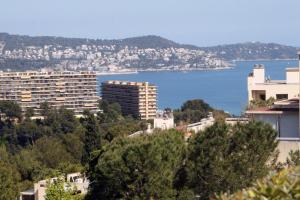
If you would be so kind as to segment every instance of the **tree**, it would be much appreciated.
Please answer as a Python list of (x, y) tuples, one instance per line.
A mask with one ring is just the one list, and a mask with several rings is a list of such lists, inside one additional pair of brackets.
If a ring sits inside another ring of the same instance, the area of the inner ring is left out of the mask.
[(285, 164), (289, 167), (295, 166), (299, 166), (300, 164), (300, 150), (296, 150), (294, 151), (290, 151), (289, 153), (289, 157), (287, 159)]
[(51, 183), (50, 180), (49, 180), (47, 184), (48, 186), (46, 190), (46, 193), (45, 200), (78, 200), (83, 199), (82, 196), (78, 195), (75, 194), (75, 192), (76, 188), (72, 187), (71, 185), (64, 181), (64, 178), (60, 177), (55, 180), (57, 181)]
[(35, 122), (30, 120), (31, 119), (26, 118), (22, 123), (17, 126), (17, 135), (18, 145), (20, 145), (23, 147), (25, 147), (29, 145), (34, 145), (36, 140), (43, 136), (43, 129), (36, 124)]
[[(21, 108), (18, 103), (17, 103), (13, 101), (0, 101), (0, 114), (5, 114), (4, 115), (9, 119), (12, 120), (16, 118), (20, 120), (22, 119), (22, 112)], [(0, 115), (0, 119), (1, 119), (1, 115)]]
[(189, 140), (188, 155), (186, 164), (187, 178), (186, 185), (194, 190), (195, 194), (200, 195), (201, 199), (208, 199), (216, 193), (229, 191), (233, 192), (245, 187), (250, 186), (256, 179), (261, 178), (267, 174), (271, 167), (268, 164), (274, 154), (277, 144), (276, 138), (277, 134), (269, 125), (258, 122), (251, 122), (247, 124), (238, 124), (234, 126), (230, 126), (222, 123), (217, 123), (196, 135)]
[(28, 108), (26, 109), (25, 118), (28, 119), (29, 119), (34, 116), (34, 108)]
[(300, 198), (300, 167), (296, 167), (291, 168), (287, 169), (283, 169), (282, 171), (276, 173), (272, 172), (266, 177), (262, 179), (257, 181), (252, 187), (239, 191), (234, 194), (225, 194), (217, 195), (216, 199), (219, 200), (258, 200), (262, 199), (267, 200), (267, 199), (276, 200), (295, 200)]
[(15, 167), (10, 163), (11, 159), (10, 155), (9, 155), (4, 146), (0, 146), (0, 196), (0, 200), (10, 200), (17, 199), (17, 198), (19, 194), (19, 181), (20, 179), (19, 174)]
[(214, 110), (206, 103), (202, 100), (200, 99), (196, 99), (194, 100), (189, 100), (184, 103), (179, 110), (174, 110), (174, 118), (176, 123), (181, 122), (193, 123), (198, 122), (202, 119), (206, 117), (209, 114), (207, 113)]
[(175, 199), (177, 192), (174, 187), (174, 179), (181, 165), (185, 153), (186, 145), (182, 134), (174, 130), (154, 134), (150, 136), (142, 136), (130, 138), (122, 138), (115, 140), (107, 146), (102, 149), (92, 162), (90, 162), (88, 174), (91, 182), (90, 187), (90, 191), (88, 195), (88, 199), (135, 199)]
[(101, 139), (100, 128), (98, 122), (96, 118), (93, 114), (89, 113), (84, 118), (84, 120), (83, 125), (85, 129), (84, 142), (83, 152), (82, 159), (82, 163), (85, 164), (90, 160), (90, 157), (93, 151), (100, 149), (101, 145)]
[(192, 110), (198, 110), (204, 112), (212, 111), (212, 108), (208, 105), (210, 104), (208, 104), (201, 99), (197, 99), (193, 100), (189, 100), (184, 103), (181, 107), (181, 111)]
[(32, 149), (37, 158), (42, 164), (48, 168), (57, 169), (61, 164), (66, 163), (74, 163), (76, 162), (72, 156), (69, 152), (67, 152), (66, 148), (62, 141), (59, 138), (55, 137), (43, 137), (36, 141), (35, 145)]
[(101, 100), (99, 104), (99, 108), (104, 112), (102, 113), (98, 113), (98, 118), (100, 122), (105, 123), (109, 123), (118, 121), (123, 119), (121, 107), (118, 103), (110, 103), (104, 100)]

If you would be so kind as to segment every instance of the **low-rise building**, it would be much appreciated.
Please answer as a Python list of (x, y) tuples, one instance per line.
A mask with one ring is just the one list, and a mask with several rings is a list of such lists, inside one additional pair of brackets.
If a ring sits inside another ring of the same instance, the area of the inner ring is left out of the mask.
[(146, 120), (155, 118), (157, 109), (157, 89), (155, 85), (152, 85), (147, 82), (140, 82), (118, 81), (107, 81), (102, 83), (102, 99), (111, 102), (115, 102), (120, 104), (122, 111), (123, 115), (130, 115), (134, 117)]
[(212, 113), (210, 112), (206, 118), (201, 119), (201, 121), (199, 122), (187, 125), (187, 132), (191, 132), (198, 133), (200, 131), (202, 131), (208, 127), (213, 125), (215, 122), (215, 120)]
[(265, 77), (264, 66), (255, 66), (252, 74), (248, 78), (248, 97), (249, 105), (252, 100), (266, 100), (272, 97), (276, 100), (272, 105), (250, 107), (246, 112), (247, 116), (252, 119), (262, 121), (271, 125), (278, 133), (277, 138), (279, 142), (278, 148), (279, 152), (279, 161), (285, 161), (290, 151), (300, 150), (299, 102), (299, 95), (300, 85), (299, 80), (300, 56), (300, 52), (298, 52), (299, 58), (299, 68), (286, 68), (286, 80), (275, 81)]
[[(47, 180), (42, 180), (34, 184), (34, 188), (20, 193), (20, 200), (45, 200), (46, 192), (49, 183), (51, 184), (55, 182), (58, 178), (56, 176), (55, 178), (51, 178)], [(67, 176), (62, 178), (64, 179), (65, 177), (66, 181), (64, 187), (66, 189), (73, 188), (71, 189), (76, 189), (75, 193), (73, 194), (86, 194), (88, 190), (89, 182), (90, 181), (86, 178), (80, 173), (74, 173), (70, 174), (67, 174)]]
[(246, 111), (247, 116), (251, 119), (262, 121), (269, 124), (276, 130), (278, 134), (277, 138), (279, 142), (278, 148), (279, 152), (279, 161), (285, 161), (290, 151), (300, 150), (300, 146), (299, 123), (299, 100), (297, 97), (296, 99), (284, 100), (275, 102), (272, 106), (262, 107)]
[(252, 73), (248, 77), (248, 101), (257, 100), (266, 100), (272, 97), (277, 100), (290, 99), (298, 97), (299, 91), (299, 68), (286, 68), (286, 80), (272, 80), (265, 76), (265, 69), (263, 65), (255, 65)]
[(171, 111), (158, 111), (155, 118), (154, 119), (154, 129), (158, 129), (165, 130), (171, 129), (175, 127), (173, 112)]

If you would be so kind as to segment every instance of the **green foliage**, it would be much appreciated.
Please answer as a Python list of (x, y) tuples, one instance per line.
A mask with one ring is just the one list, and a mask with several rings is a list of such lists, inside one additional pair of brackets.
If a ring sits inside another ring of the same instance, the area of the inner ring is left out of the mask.
[(289, 156), (286, 161), (286, 165), (289, 167), (291, 167), (300, 166), (300, 150), (295, 150), (297, 151), (291, 151), (289, 152)]
[(63, 178), (56, 178), (58, 179), (54, 182), (50, 183), (50, 181), (48, 181), (47, 186), (45, 200), (83, 200), (83, 196), (75, 194), (76, 188), (72, 187), (72, 185), (66, 182), (65, 182)]
[[(16, 102), (10, 101), (0, 101), (0, 115), (1, 113), (4, 114), (8, 119), (12, 119), (16, 118), (20, 120), (22, 117), (22, 112), (20, 107)], [(1, 120), (1, 116), (0, 118)]]
[(225, 111), (216, 110), (211, 107), (201, 99), (197, 99), (193, 100), (189, 100), (184, 103), (181, 107), (181, 109), (175, 110), (173, 111), (175, 123), (181, 123), (179, 122), (188, 123), (195, 123), (200, 121), (207, 116), (209, 112), (213, 112), (214, 116), (216, 116), (217, 121), (224, 121), (225, 117), (226, 117), (230, 116), (227, 114), (223, 112)]
[(25, 118), (27, 119), (33, 117), (35, 113), (34, 114), (34, 109), (32, 108), (28, 108), (26, 109)]
[(181, 111), (192, 110), (198, 110), (203, 112), (207, 112), (212, 110), (213, 109), (209, 106), (210, 105), (206, 103), (202, 100), (200, 99), (197, 99), (193, 100), (189, 100), (184, 103), (181, 108)]
[(184, 122), (191, 123), (199, 122), (201, 119), (206, 117), (209, 111), (212, 111), (212, 108), (206, 103), (202, 100), (200, 99), (196, 99), (194, 100), (190, 100), (184, 103), (181, 108), (180, 110), (174, 110), (174, 118), (176, 123), (180, 122)]
[(173, 185), (176, 174), (180, 167), (184, 156), (186, 144), (181, 133), (171, 130), (171, 131), (145, 136), (129, 138), (122, 138), (114, 141), (100, 151), (98, 156), (91, 162), (88, 174), (91, 182), (90, 188), (89, 199), (152, 199), (174, 199), (176, 195), (176, 191)]
[(85, 116), (83, 120), (84, 120), (83, 123), (85, 130), (84, 140), (84, 144), (82, 158), (82, 163), (84, 164), (88, 162), (89, 162), (91, 155), (92, 152), (100, 148), (101, 142), (100, 128), (97, 120), (95, 116), (94, 115), (89, 113), (89, 114)]
[(258, 181), (251, 187), (238, 192), (232, 195), (228, 194), (221, 194), (216, 197), (217, 200), (268, 200), (266, 199), (275, 200), (293, 200), (300, 199), (300, 166), (292, 168), (283, 170), (277, 173), (273, 172), (265, 178)]
[(267, 107), (273, 105), (273, 104), (275, 101), (276, 100), (272, 97), (271, 97), (265, 101), (263, 100), (257, 99), (259, 100), (252, 100), (249, 105), (248, 108), (249, 109), (253, 109), (261, 107)]
[(19, 179), (20, 179), (18, 171), (15, 168), (11, 161), (10, 155), (9, 155), (4, 146), (0, 146), (0, 200), (10, 200), (17, 199), (17, 198), (19, 194)]
[(118, 103), (110, 103), (104, 100), (101, 100), (99, 104), (100, 109), (104, 112), (102, 113), (98, 113), (98, 120), (102, 123), (110, 123), (121, 120), (123, 119), (121, 107)]
[(216, 193), (228, 191), (234, 191), (249, 186), (253, 181), (266, 175), (271, 168), (267, 164), (270, 160), (277, 145), (276, 138), (276, 133), (271, 126), (258, 122), (251, 122), (248, 124), (238, 124), (234, 126), (226, 125), (222, 123), (217, 123), (196, 135), (189, 140), (188, 155), (185, 169), (187, 174), (186, 181), (186, 185), (194, 190), (195, 194), (200, 195), (201, 199), (207, 199)]

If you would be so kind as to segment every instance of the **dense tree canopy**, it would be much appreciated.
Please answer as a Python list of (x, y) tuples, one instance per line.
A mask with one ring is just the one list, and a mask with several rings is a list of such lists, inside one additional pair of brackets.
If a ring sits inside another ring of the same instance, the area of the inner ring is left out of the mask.
[(277, 143), (276, 139), (277, 133), (273, 130), (271, 126), (258, 122), (251, 122), (247, 124), (238, 124), (234, 126), (230, 126), (222, 123), (217, 123), (203, 131), (197, 134), (189, 140), (187, 161), (186, 166), (187, 179), (186, 183), (189, 188), (192, 188), (196, 195), (200, 195), (201, 199), (207, 199), (215, 194), (219, 192), (234, 191), (249, 186), (253, 181), (266, 175), (270, 169), (268, 162), (272, 160)]
[[(211, 197), (220, 192), (234, 192), (250, 185), (256, 180), (266, 175), (270, 169), (268, 162), (273, 157), (276, 146), (276, 132), (268, 125), (257, 122), (232, 126), (219, 122), (192, 137), (186, 141), (181, 133), (174, 130), (159, 132), (146, 136), (128, 137), (131, 133), (145, 129), (146, 121), (137, 120), (129, 116), (123, 116), (119, 105), (115, 103), (101, 102), (99, 106), (103, 111), (94, 115), (85, 110), (84, 117), (79, 119), (74, 117), (74, 113), (64, 108), (52, 109), (46, 102), (42, 106), (44, 119), (31, 119), (32, 111), (28, 111), (25, 118), (19, 115), (20, 109), (16, 103), (0, 102), (0, 111), (5, 117), (0, 120), (0, 147), (0, 180), (7, 180), (4, 184), (0, 184), (1, 190), (6, 191), (5, 196), (1, 192), (0, 199), (10, 199), (17, 195), (19, 191), (32, 188), (34, 182), (59, 173), (67, 173), (87, 170), (91, 183), (90, 191), (87, 197), (89, 200), (108, 199), (192, 199), (197, 195), (204, 199)], [(199, 121), (211, 111), (223, 117), (227, 115), (223, 112), (212, 109), (209, 105), (201, 100), (193, 100), (187, 102), (178, 110), (174, 112), (176, 120), (188, 123)], [(286, 166), (293, 166), (299, 163), (299, 152), (292, 152)], [(6, 110), (3, 106), (14, 107), (11, 111)]]
[(279, 172), (272, 172), (266, 177), (257, 181), (253, 186), (249, 188), (245, 188), (244, 190), (236, 192), (235, 194), (224, 194), (218, 195), (217, 200), (258, 200), (262, 199), (279, 200), (295, 200), (300, 198), (300, 166), (291, 168), (288, 169), (284, 169)]
[(181, 133), (172, 130), (167, 132), (147, 136), (130, 138), (124, 138), (113, 142), (108, 146), (104, 147), (94, 162), (91, 162), (89, 176), (91, 181), (89, 199), (164, 199), (172, 199), (176, 197), (176, 191), (173, 186), (175, 176), (181, 165), (185, 151), (185, 144), (184, 139)]
[(215, 118), (219, 121), (223, 121), (225, 117), (226, 117), (230, 116), (222, 111), (214, 109), (208, 104), (202, 100), (200, 99), (195, 99), (193, 100), (189, 100), (182, 104), (181, 109), (178, 109), (174, 110), (174, 114), (175, 122), (178, 123), (182, 122), (185, 123), (195, 123), (200, 121), (207, 116), (209, 112), (213, 112)]

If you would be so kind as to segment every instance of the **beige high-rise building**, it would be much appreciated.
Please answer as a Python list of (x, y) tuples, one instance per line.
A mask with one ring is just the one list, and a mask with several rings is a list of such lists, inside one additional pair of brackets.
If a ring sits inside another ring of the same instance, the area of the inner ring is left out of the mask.
[(147, 120), (152, 119), (156, 116), (157, 106), (157, 89), (155, 85), (152, 85), (147, 82), (139, 82), (117, 81), (107, 81), (102, 84), (102, 99), (111, 102), (116, 102), (120, 104), (122, 111), (124, 115), (131, 115), (135, 117)]
[(76, 115), (79, 115), (86, 109), (97, 112), (98, 108), (98, 102), (97, 89), (96, 74), (92, 72), (39, 72), (34, 71), (30, 72), (0, 72), (0, 100), (16, 101), (21, 106), (23, 113), (29, 108), (33, 108), (36, 115), (40, 115), (40, 105), (45, 102), (49, 103), (54, 108), (64, 107), (70, 110), (73, 110)]

